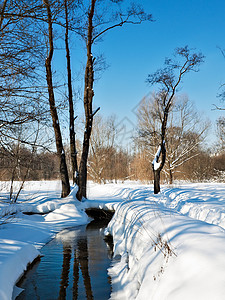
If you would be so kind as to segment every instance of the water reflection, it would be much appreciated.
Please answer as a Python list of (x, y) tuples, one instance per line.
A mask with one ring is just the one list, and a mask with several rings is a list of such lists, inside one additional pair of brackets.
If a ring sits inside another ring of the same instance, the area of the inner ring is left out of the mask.
[(68, 287), (69, 283), (69, 275), (70, 267), (71, 253), (72, 251), (71, 246), (65, 247), (67, 246), (63, 245), (63, 261), (61, 278), (59, 295), (59, 299), (61, 300), (66, 299), (66, 288)]
[(96, 299), (109, 299), (111, 290), (107, 270), (110, 264), (111, 249), (107, 245), (104, 240), (104, 227), (95, 224), (91, 224), (86, 227), (82, 226), (65, 230), (56, 236), (57, 237), (42, 249), (44, 256), (39, 265), (33, 273), (28, 273), (20, 286), (26, 290), (16, 299), (39, 299), (48, 300), (61, 299), (59, 300), (70, 299), (76, 300), (83, 299), (91, 300)]
[[(93, 296), (88, 266), (88, 253), (87, 238), (83, 237), (77, 240), (77, 244), (74, 250), (74, 255), (73, 278), (73, 298), (74, 300), (78, 299), (78, 292), (79, 272), (79, 268), (81, 271), (84, 285), (86, 294), (86, 299), (93, 300)], [(66, 290), (69, 284), (69, 275), (72, 249), (70, 245), (63, 244), (63, 260), (61, 278), (59, 296), (58, 300), (62, 300), (66, 299)]]
[(85, 288), (86, 293), (86, 297), (88, 300), (92, 300), (93, 298), (92, 290), (91, 285), (91, 280), (89, 275), (88, 262), (88, 256), (87, 239), (82, 238), (84, 239), (80, 239), (77, 244), (78, 254), (78, 260), (82, 274)]
[(78, 299), (78, 289), (79, 273), (79, 265), (77, 251), (78, 250), (74, 249), (74, 261), (73, 276), (74, 280), (73, 285), (73, 299), (76, 300)]

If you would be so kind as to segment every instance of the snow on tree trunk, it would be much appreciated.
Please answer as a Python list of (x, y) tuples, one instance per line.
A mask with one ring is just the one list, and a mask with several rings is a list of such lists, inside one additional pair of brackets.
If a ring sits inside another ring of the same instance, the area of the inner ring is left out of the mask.
[(161, 163), (159, 163), (159, 159), (161, 152), (161, 144), (158, 148), (158, 149), (153, 160), (152, 165), (154, 177), (154, 194), (158, 194), (160, 191), (160, 174), (161, 168), (160, 170)]
[[(160, 173), (164, 166), (166, 158), (166, 154), (165, 141), (163, 140), (161, 145), (159, 146), (152, 163), (152, 167), (154, 176), (154, 194), (158, 194), (160, 191)], [(162, 157), (161, 162), (159, 162), (160, 154)]]

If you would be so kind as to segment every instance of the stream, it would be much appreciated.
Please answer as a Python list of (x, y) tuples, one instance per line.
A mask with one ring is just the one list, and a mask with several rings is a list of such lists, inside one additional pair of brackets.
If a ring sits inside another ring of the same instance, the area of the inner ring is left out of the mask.
[(112, 246), (104, 240), (104, 230), (107, 225), (107, 222), (93, 221), (90, 224), (67, 229), (57, 234), (55, 238), (47, 244), (40, 250), (43, 256), (40, 261), (33, 266), (25, 275), (21, 281), (16, 285), (25, 290), (15, 300), (40, 300), (69, 299), (92, 300), (90, 299), (102, 300), (110, 298), (111, 288), (110, 279), (108, 275), (107, 270), (111, 263), (112, 253)]

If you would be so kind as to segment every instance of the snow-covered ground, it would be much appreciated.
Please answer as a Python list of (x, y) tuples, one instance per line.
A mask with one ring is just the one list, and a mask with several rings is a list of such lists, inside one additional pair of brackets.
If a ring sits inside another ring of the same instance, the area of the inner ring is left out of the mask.
[[(61, 187), (59, 181), (52, 181), (46, 182), (26, 182), (24, 191), (21, 194), (16, 204), (9, 204), (5, 201), (7, 198), (7, 183), (1, 182), (0, 213), (0, 300), (9, 300), (15, 297), (20, 290), (13, 286), (26, 269), (28, 263), (30, 263), (40, 254), (39, 250), (47, 242), (58, 232), (68, 227), (84, 224), (88, 223), (88, 218), (81, 203), (75, 199), (76, 192), (75, 188), (66, 199), (60, 199), (60, 191)], [(35, 214), (31, 215), (23, 214), (34, 212)]]
[(225, 228), (225, 184), (219, 183), (208, 183), (206, 184), (193, 184), (178, 186), (172, 189), (164, 187), (163, 192), (166, 197), (161, 198), (160, 200), (166, 207), (174, 209), (183, 214), (195, 219), (201, 220), (213, 224), (218, 225)]
[[(137, 192), (134, 192), (134, 197), (129, 193), (131, 199), (120, 204), (113, 218), (108, 227), (108, 232), (112, 234), (114, 238), (114, 256), (118, 255), (122, 258), (108, 271), (112, 278), (113, 290), (112, 299), (136, 299), (141, 300), (146, 299), (155, 300), (202, 299), (207, 300), (214, 299), (219, 300), (224, 299), (225, 291), (224, 281), (225, 275), (225, 255), (224, 251), (225, 243), (225, 230), (221, 227), (197, 220), (181, 214), (175, 210), (165, 207), (162, 202), (169, 201), (163, 193), (158, 196), (152, 196), (151, 191), (146, 197), (146, 192), (144, 191), (139, 194), (139, 200), (136, 200)], [(197, 187), (193, 192), (192, 196), (197, 191)], [(144, 197), (140, 197), (141, 193)]]
[[(60, 199), (60, 183), (55, 181), (41, 182), (27, 182), (16, 204), (7, 204), (7, 183), (1, 183), (0, 192), (0, 203), (1, 217), (0, 222), (7, 220), (0, 227), (0, 300), (11, 299), (14, 285), (25, 269), (28, 263), (38, 256), (40, 248), (58, 232), (67, 227), (84, 224), (89, 221), (84, 211), (85, 207), (95, 207), (115, 209), (115, 214), (108, 227), (106, 234), (111, 233), (114, 239), (114, 255), (118, 258), (108, 272), (112, 278), (112, 284), (113, 288), (112, 299), (137, 299), (141, 300), (186, 299), (225, 299), (225, 280), (225, 184), (189, 184), (170, 187), (164, 186), (160, 195), (153, 196), (153, 187), (132, 182), (121, 184), (113, 184), (99, 185), (90, 183), (88, 190), (88, 200), (82, 203), (75, 199), (76, 189), (65, 199)], [(8, 213), (13, 213), (12, 218), (8, 219)], [(23, 214), (32, 212), (37, 213), (32, 215)]]

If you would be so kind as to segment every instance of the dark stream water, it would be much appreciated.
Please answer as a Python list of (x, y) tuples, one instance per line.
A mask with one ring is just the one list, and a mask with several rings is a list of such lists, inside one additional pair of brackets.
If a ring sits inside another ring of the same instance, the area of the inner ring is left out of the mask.
[(25, 290), (15, 299), (17, 300), (33, 300), (38, 299), (43, 300), (66, 299), (73, 300), (78, 299), (82, 300), (85, 299), (92, 300), (90, 299), (102, 300), (109, 299), (111, 290), (110, 279), (107, 273), (107, 269), (110, 265), (111, 261), (112, 248), (104, 241), (104, 231), (106, 224), (93, 222), (88, 225), (76, 227), (62, 231), (57, 237), (43, 247), (41, 251), (44, 256), (39, 263), (35, 264), (33, 268), (26, 274), (24, 280), (18, 285)]

